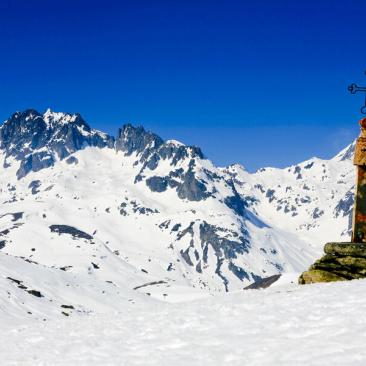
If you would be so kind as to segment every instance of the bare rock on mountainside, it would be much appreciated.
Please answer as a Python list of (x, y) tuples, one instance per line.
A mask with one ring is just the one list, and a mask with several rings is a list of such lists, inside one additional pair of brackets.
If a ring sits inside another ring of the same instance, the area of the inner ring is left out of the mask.
[(278, 280), (281, 276), (279, 273), (278, 275), (268, 276), (270, 277), (263, 278), (244, 288), (244, 290), (255, 289), (264, 289), (269, 287)]

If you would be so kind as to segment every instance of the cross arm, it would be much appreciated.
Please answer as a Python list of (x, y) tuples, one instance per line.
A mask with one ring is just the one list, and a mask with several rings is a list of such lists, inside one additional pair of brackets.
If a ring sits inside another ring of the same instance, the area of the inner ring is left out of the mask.
[(357, 92), (366, 92), (366, 87), (360, 87), (353, 83), (354, 84), (351, 84), (348, 88), (349, 91), (353, 94), (355, 94)]

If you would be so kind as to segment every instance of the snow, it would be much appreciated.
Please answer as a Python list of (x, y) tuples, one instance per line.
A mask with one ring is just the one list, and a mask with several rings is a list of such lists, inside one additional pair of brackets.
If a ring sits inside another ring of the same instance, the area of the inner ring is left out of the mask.
[(68, 123), (74, 123), (77, 117), (75, 114), (64, 113), (62, 112), (54, 112), (49, 108), (43, 113), (43, 118), (46, 123), (48, 128), (49, 128), (53, 125), (51, 124), (62, 124), (64, 125)]
[(238, 365), (255, 366), (278, 365), (284, 366), (317, 365), (362, 366), (366, 361), (366, 299), (364, 295), (366, 288), (366, 279), (348, 282), (300, 286), (293, 284), (281, 284), (265, 290), (249, 290), (176, 303), (159, 302), (134, 304), (130, 303), (124, 304), (119, 311), (37, 321), (30, 319), (3, 321), (0, 336), (0, 353), (2, 357), (2, 365), (120, 365), (175, 365), (179, 366), (212, 365)]
[(337, 204), (349, 194), (353, 195), (355, 178), (355, 169), (352, 163), (352, 157), (354, 144), (351, 144), (330, 160), (325, 160), (313, 158), (299, 164), (282, 169), (272, 168), (263, 168), (252, 174), (234, 165), (222, 170), (233, 176), (236, 189), (242, 195), (253, 199), (250, 209), (255, 214), (264, 222), (276, 230), (294, 234), (299, 239), (308, 244), (317, 252), (316, 256), (320, 256), (324, 244), (328, 241), (350, 241), (349, 223), (353, 212), (337, 212)]
[(166, 144), (169, 144), (174, 145), (178, 147), (180, 146), (184, 146), (186, 145), (181, 142), (177, 140), (171, 139), (169, 140), (168, 141), (167, 139)]

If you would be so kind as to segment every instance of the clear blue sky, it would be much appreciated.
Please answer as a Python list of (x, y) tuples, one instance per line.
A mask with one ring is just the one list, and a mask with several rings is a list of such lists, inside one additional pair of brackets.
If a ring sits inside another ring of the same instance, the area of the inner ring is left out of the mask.
[(199, 145), (208, 157), (221, 166), (238, 161), (252, 171), (262, 166), (286, 166), (313, 156), (328, 158), (356, 137), (363, 96), (351, 96), (346, 89), (351, 82), (366, 84), (366, 77), (363, 73), (366, 68), (366, 0), (341, 0), (181, 1), (92, 1), (0, 0), (0, 119), (4, 120), (16, 110), (34, 108), (42, 111), (48, 107), (58, 111), (80, 112), (92, 126), (114, 134), (119, 126), (126, 122), (141, 124), (166, 138), (174, 138), (189, 144)]

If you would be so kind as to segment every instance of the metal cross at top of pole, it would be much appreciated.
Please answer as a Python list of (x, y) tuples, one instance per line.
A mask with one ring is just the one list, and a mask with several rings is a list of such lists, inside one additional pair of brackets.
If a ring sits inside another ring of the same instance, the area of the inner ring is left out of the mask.
[[(356, 94), (358, 92), (364, 92), (365, 94), (365, 101), (364, 105), (361, 109), (361, 113), (364, 114), (366, 114), (366, 87), (362, 87), (358, 86), (354, 83), (348, 87), (348, 89), (352, 94)], [(366, 75), (366, 70), (365, 73)]]

